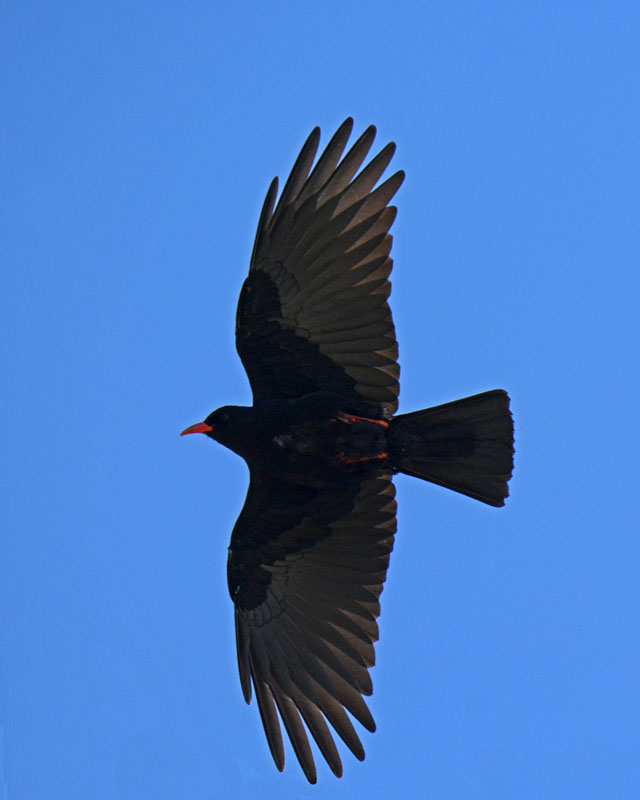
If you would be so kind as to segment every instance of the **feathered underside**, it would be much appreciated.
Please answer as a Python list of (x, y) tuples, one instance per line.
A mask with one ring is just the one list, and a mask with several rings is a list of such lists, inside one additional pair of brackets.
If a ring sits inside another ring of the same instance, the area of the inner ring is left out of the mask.
[(332, 770), (339, 777), (342, 773), (342, 764), (327, 721), (358, 759), (364, 759), (364, 749), (346, 711), (371, 732), (376, 726), (362, 696), (373, 692), (368, 670), (375, 663), (374, 644), (378, 637), (379, 596), (383, 588), (396, 526), (394, 487), (389, 474), (366, 480), (345, 479), (343, 486), (322, 488), (253, 481), (232, 536), (228, 562), (229, 588), (234, 600), (239, 670), (244, 697), (249, 702), (253, 683), (263, 725), (275, 763), (281, 771), (284, 766), (284, 748), (278, 718), (279, 711), (297, 757), (310, 783), (316, 780), (315, 765), (302, 719)]
[[(343, 773), (330, 725), (359, 760), (365, 752), (348, 714), (370, 731), (376, 726), (363, 698), (373, 691), (368, 670), (373, 665), (379, 604), (395, 530), (395, 501), (391, 473), (365, 478), (355, 476), (310, 487), (291, 482), (266, 467), (252, 476), (246, 502), (234, 529), (229, 552), (229, 588), (234, 601), (240, 678), (247, 703), (253, 685), (269, 746), (278, 769), (285, 765), (279, 714), (307, 779), (315, 783), (316, 773), (305, 725), (336, 776)], [(398, 171), (375, 189), (396, 148), (389, 143), (362, 168), (376, 134), (371, 125), (344, 155), (354, 121), (344, 121), (313, 167), (320, 134), (317, 127), (307, 139), (276, 204), (278, 179), (270, 185), (261, 213), (248, 276), (241, 291), (237, 312), (236, 343), (253, 391), (255, 405), (291, 400), (318, 392), (332, 392), (358, 408), (364, 401), (376, 409), (375, 417), (391, 417), (398, 405), (398, 348), (389, 304), (392, 236), (388, 233), (397, 210), (388, 204), (405, 177)]]

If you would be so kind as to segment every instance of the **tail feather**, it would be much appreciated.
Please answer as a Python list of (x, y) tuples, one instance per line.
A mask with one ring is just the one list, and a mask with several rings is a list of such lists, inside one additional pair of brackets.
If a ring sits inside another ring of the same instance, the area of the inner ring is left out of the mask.
[(511, 476), (513, 467), (513, 422), (509, 407), (509, 396), (502, 390), (494, 390), (442, 405), (394, 417), (390, 427), (391, 456), (397, 470), (448, 488), (494, 506), (502, 506), (508, 494), (507, 483)]

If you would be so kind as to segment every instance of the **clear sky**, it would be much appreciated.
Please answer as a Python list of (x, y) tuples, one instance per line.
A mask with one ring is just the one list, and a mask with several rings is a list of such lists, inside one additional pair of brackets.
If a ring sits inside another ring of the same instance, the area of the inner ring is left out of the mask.
[[(2, 800), (184, 800), (388, 797), (486, 800), (640, 798), (640, 702), (638, 465), (640, 8), (635, 2), (428, 2), (6, 2), (0, 12), (2, 212), (1, 312), (3, 501), (1, 789)], [(309, 788), (290, 751), (281, 776), (271, 762), (255, 706), (246, 707), (240, 693), (225, 569), (229, 534), (247, 490), (244, 462), (204, 437), (179, 438), (178, 433), (224, 403), (250, 403), (249, 388), (233, 345), (235, 305), (247, 268), (260, 206), (271, 177), (285, 176), (311, 127), (321, 125), (324, 142), (348, 114), (356, 119), (356, 134), (374, 122), (380, 143), (398, 142), (394, 165), (408, 174), (397, 198), (392, 299), (402, 361), (402, 412), (502, 386), (510, 392), (516, 424), (516, 467), (506, 508), (497, 510), (411, 478), (398, 477), (399, 529), (385, 590), (371, 704), (379, 731), (362, 735), (368, 757), (362, 765), (345, 752), (345, 777), (338, 782), (319, 760), (319, 785)]]

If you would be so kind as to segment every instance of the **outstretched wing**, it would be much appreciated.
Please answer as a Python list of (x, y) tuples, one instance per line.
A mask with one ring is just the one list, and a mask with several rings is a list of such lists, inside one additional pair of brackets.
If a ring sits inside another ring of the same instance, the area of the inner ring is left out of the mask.
[(244, 507), (233, 530), (228, 561), (229, 589), (234, 602), (239, 671), (244, 698), (250, 703), (252, 682), (269, 746), (278, 770), (284, 769), (284, 750), (278, 711), (308, 781), (315, 783), (316, 770), (303, 720), (333, 772), (340, 777), (343, 768), (327, 720), (357, 758), (362, 760), (365, 752), (345, 709), (371, 732), (376, 726), (362, 695), (371, 695), (372, 685), (368, 670), (374, 663), (374, 643), (378, 637), (379, 596), (385, 579), (396, 526), (395, 492), (390, 473), (370, 479), (346, 478), (341, 486), (314, 487), (282, 483), (265, 483), (252, 479)]
[(318, 390), (333, 391), (355, 401), (364, 400), (381, 404), (390, 416), (397, 408), (399, 367), (397, 363), (398, 350), (388, 298), (391, 287), (388, 278), (392, 268), (390, 227), (396, 215), (395, 207), (387, 205), (403, 181), (404, 173), (400, 170), (374, 190), (396, 148), (391, 142), (356, 175), (371, 148), (377, 129), (370, 125), (345, 156), (341, 157), (354, 124), (350, 117), (341, 125), (312, 170), (321, 132), (316, 127), (305, 143), (274, 209), (278, 186), (277, 177), (271, 184), (261, 213), (248, 276), (239, 299), (236, 328), (236, 346), (249, 378), (255, 401), (267, 397), (290, 399)]

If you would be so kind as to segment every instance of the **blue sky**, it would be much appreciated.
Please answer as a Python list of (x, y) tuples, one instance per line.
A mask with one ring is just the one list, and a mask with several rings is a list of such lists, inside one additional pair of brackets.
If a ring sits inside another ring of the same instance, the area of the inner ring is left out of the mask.
[[(640, 797), (639, 647), (638, 392), (640, 10), (631, 2), (247, 2), (71, 3), (6, 3), (0, 11), (2, 211), (3, 504), (1, 797), (10, 800), (214, 800), (218, 798), (431, 797), (445, 800)], [(345, 776), (339, 782), (319, 763), (319, 785), (309, 788), (290, 751), (283, 776), (272, 765), (255, 706), (245, 707), (236, 673), (231, 606), (224, 579), (228, 537), (247, 490), (242, 460), (202, 437), (179, 438), (178, 432), (222, 404), (251, 402), (247, 382), (233, 346), (234, 312), (264, 194), (272, 175), (285, 176), (310, 129), (319, 123), (325, 140), (348, 114), (399, 145), (394, 164), (408, 173), (397, 198), (392, 305), (400, 344), (403, 412), (501, 386), (510, 391), (516, 424), (516, 466), (507, 507), (499, 511), (410, 478), (398, 478), (399, 530), (383, 599), (372, 704), (379, 731), (362, 735), (368, 757), (362, 765), (345, 753)]]

